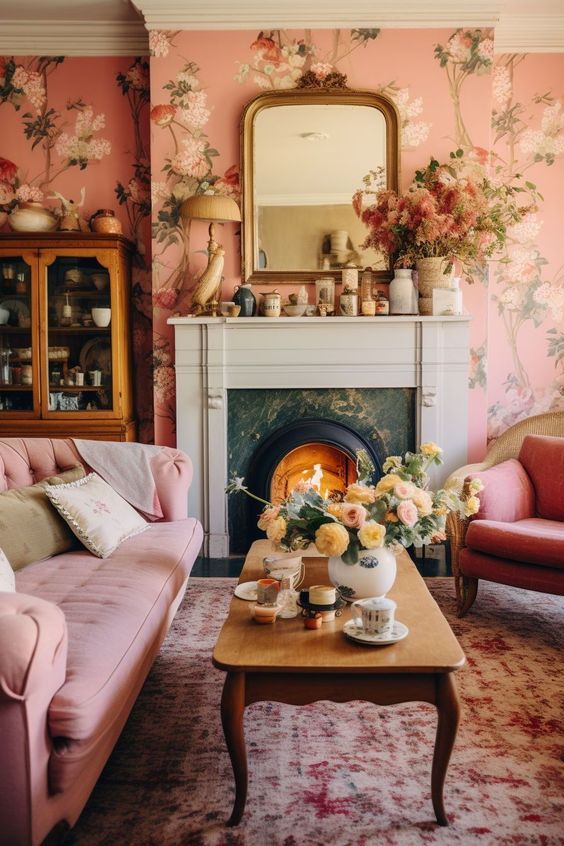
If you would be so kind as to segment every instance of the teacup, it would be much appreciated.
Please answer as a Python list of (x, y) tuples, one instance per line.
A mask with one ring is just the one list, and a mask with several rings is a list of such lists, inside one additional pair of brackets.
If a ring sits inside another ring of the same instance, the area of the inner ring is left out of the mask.
[(396, 605), (394, 601), (386, 597), (373, 597), (353, 602), (351, 607), (352, 611), (352, 617), (357, 619), (357, 623), (361, 624), (363, 629), (366, 634), (391, 634), (393, 629)]

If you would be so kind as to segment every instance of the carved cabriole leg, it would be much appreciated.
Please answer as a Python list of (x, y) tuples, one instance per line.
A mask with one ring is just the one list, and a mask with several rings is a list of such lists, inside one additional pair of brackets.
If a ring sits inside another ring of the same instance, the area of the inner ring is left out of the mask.
[(444, 809), (443, 790), (446, 774), (458, 727), (460, 715), (460, 707), (458, 694), (455, 681), (452, 673), (443, 673), (436, 676), (436, 705), (438, 713), (438, 720), (431, 779), (432, 801), (437, 821), (442, 826), (448, 826), (448, 818)]
[(235, 799), (233, 809), (227, 825), (232, 826), (238, 825), (242, 817), (246, 802), (248, 779), (247, 757), (245, 744), (243, 720), (245, 704), (245, 673), (228, 672), (224, 685), (221, 703), (221, 717), (225, 737), (232, 764), (235, 782)]
[(466, 614), (473, 604), (476, 598), (478, 589), (478, 584), (479, 580), (476, 578), (464, 576), (460, 575), (461, 589), (461, 597), (458, 606), (458, 616), (462, 617)]

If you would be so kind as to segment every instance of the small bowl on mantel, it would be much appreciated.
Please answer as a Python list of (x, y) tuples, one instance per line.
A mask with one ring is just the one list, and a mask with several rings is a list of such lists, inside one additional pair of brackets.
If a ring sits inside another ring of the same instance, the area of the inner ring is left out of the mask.
[(288, 303), (283, 306), (284, 313), (289, 317), (301, 317), (306, 312), (307, 304), (300, 303), (296, 304)]

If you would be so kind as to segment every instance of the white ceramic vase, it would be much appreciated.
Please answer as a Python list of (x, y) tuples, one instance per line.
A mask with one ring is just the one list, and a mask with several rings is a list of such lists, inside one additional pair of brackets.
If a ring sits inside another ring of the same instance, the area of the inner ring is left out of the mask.
[(35, 232), (50, 231), (54, 230), (57, 226), (58, 221), (54, 214), (40, 203), (31, 201), (19, 203), (9, 215), (8, 220), (11, 229), (17, 232)]
[(104, 328), (109, 326), (111, 319), (111, 309), (106, 307), (95, 307), (91, 309), (91, 315), (94, 323), (97, 327)]
[(330, 557), (328, 564), (329, 580), (337, 587), (343, 598), (349, 601), (371, 597), (384, 596), (393, 586), (396, 576), (396, 556), (388, 546), (374, 549), (360, 551), (358, 561), (354, 564), (348, 564), (340, 557)]
[(417, 292), (414, 285), (412, 277), (412, 271), (409, 269), (396, 269), (394, 273), (394, 277), (390, 283), (389, 294), (390, 314), (418, 314), (417, 297)]

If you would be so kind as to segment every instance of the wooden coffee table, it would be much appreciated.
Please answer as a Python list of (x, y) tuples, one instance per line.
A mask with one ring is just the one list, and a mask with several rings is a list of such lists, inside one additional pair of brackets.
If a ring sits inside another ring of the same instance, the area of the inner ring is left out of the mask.
[[(438, 824), (449, 825), (442, 798), (444, 781), (459, 722), (459, 701), (453, 673), (465, 663), (465, 656), (453, 633), (407, 553), (403, 552), (397, 559), (398, 576), (388, 596), (397, 602), (397, 618), (410, 629), (406, 639), (389, 646), (371, 647), (351, 642), (342, 632), (343, 623), (350, 618), (350, 608), (346, 608), (342, 616), (316, 630), (305, 629), (302, 618), (278, 619), (274, 624), (260, 625), (252, 621), (248, 602), (234, 597), (213, 654), (213, 665), (227, 672), (221, 703), (222, 724), (234, 772), (236, 795), (228, 826), (237, 825), (243, 816), (247, 794), (248, 772), (243, 722), (244, 706), (259, 701), (276, 701), (298, 706), (321, 700), (344, 702), (358, 699), (384, 705), (413, 701), (429, 702), (437, 707), (438, 720), (431, 776), (432, 802)], [(239, 582), (255, 580), (263, 575), (262, 559), (273, 551), (269, 541), (256, 541), (247, 556)], [(305, 586), (327, 582), (327, 559), (314, 556), (306, 550)]]

